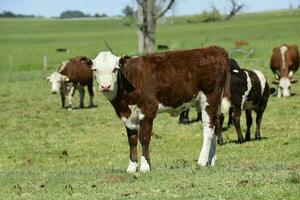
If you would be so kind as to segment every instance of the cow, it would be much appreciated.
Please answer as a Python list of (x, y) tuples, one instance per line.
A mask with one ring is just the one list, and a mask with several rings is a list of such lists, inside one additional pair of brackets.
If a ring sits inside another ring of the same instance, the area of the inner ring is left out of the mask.
[[(82, 108), (84, 107), (84, 98), (85, 92), (84, 87), (87, 85), (90, 98), (90, 102), (89, 107), (95, 107), (94, 101), (93, 80), (93, 76), (91, 68), (92, 64), (92, 60), (84, 56), (78, 56), (65, 61), (59, 66), (58, 70), (54, 72), (49, 76), (44, 78), (51, 83), (51, 90), (52, 94), (60, 93), (62, 105), (62, 108), (72, 109), (72, 99), (74, 95), (75, 89), (78, 89), (80, 94), (80, 103), (79, 107)], [(65, 99), (67, 95), (68, 104), (69, 105), (65, 106)]]
[(291, 84), (297, 82), (297, 81), (293, 79), (293, 77), (294, 73), (298, 70), (300, 61), (298, 47), (295, 45), (282, 45), (282, 46), (274, 48), (272, 54), (270, 62), (270, 67), (275, 76), (275, 81), (273, 81), (273, 84), (277, 84), (278, 85), (277, 90), (277, 97), (287, 97), (291, 96)]
[[(232, 114), (230, 112), (230, 119), (232, 116), (232, 120), (236, 130), (238, 138), (238, 143), (243, 143), (244, 141), (250, 141), (250, 130), (252, 123), (252, 117), (251, 113), (253, 109), (256, 113), (256, 126), (255, 139), (257, 140), (261, 139), (261, 135), (260, 128), (263, 115), (267, 105), (270, 94), (270, 89), (267, 81), (262, 72), (255, 70), (239, 69), (231, 70), (231, 84), (230, 82), (231, 104), (233, 109), (231, 110)], [(241, 132), (240, 123), (240, 118), (242, 110), (244, 110), (246, 114), (247, 131), (246, 132), (245, 140)], [(220, 130), (218, 133), (218, 143), (221, 144), (223, 143), (223, 139)], [(220, 127), (221, 129), (224, 119), (224, 115), (220, 115)]]
[(197, 164), (200, 166), (214, 166), (216, 158), (216, 137), (214, 130), (219, 124), (218, 113), (228, 111), (230, 94), (229, 89), (230, 79), (228, 55), (225, 50), (219, 47), (214, 46), (209, 48), (165, 52), (146, 55), (131, 58), (127, 56), (119, 57), (109, 52), (100, 52), (93, 61), (93, 70), (98, 83), (100, 92), (108, 99), (114, 108), (117, 115), (124, 123), (127, 133), (130, 151), (127, 172), (132, 173), (136, 172), (138, 168), (137, 149), (138, 138), (142, 147), (142, 155), (140, 161), (140, 172), (147, 172), (151, 170), (149, 150), (153, 121), (157, 114), (163, 112), (167, 112), (172, 116), (177, 116), (183, 111), (194, 105), (202, 110), (203, 132), (203, 142), (202, 149)]

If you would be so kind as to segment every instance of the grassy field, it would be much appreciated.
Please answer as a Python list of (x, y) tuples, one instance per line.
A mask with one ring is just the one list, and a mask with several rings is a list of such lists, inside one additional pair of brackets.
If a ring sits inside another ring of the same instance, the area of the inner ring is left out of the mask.
[[(153, 170), (149, 173), (129, 175), (125, 173), (129, 156), (126, 134), (122, 122), (118, 120), (110, 104), (98, 93), (96, 97), (97, 108), (68, 111), (60, 108), (59, 96), (50, 95), (50, 86), (41, 78), (54, 70), (61, 61), (76, 55), (84, 55), (95, 57), (99, 51), (104, 50), (103, 40), (107, 40), (117, 54), (136, 54), (136, 27), (123, 27), (123, 20), (0, 20), (0, 180), (0, 199), (176, 199), (296, 199), (300, 199), (300, 103), (300, 84), (293, 85), (293, 90), (297, 95), (287, 99), (278, 99), (271, 96), (262, 123), (262, 135), (264, 139), (260, 141), (253, 141), (239, 145), (235, 143), (237, 137), (233, 127), (224, 133), (229, 142), (225, 145), (217, 147), (218, 160), (215, 168), (198, 168), (196, 164), (202, 141), (201, 124), (179, 125), (176, 118), (172, 118), (165, 114), (158, 115), (154, 123), (154, 133), (151, 144), (151, 158)], [(249, 42), (247, 49), (254, 49), (251, 59), (257, 60), (256, 64), (238, 55), (232, 55), (245, 67), (260, 69), (264, 72), (270, 83), (272, 76), (268, 63), (272, 48), (283, 43), (292, 43), (300, 46), (300, 12), (291, 13), (285, 12), (274, 12), (270, 13), (240, 15), (231, 21), (210, 23), (188, 24), (185, 18), (176, 19), (174, 24), (158, 25), (157, 40), (158, 44), (167, 44), (173, 49), (197, 48), (207, 39), (206, 45), (218, 44), (229, 50), (233, 49), (235, 40), (244, 40)], [(48, 54), (50, 69), (46, 72), (42, 71), (42, 56)], [(56, 53), (55, 49), (60, 47), (69, 48), (70, 54)], [(245, 133), (245, 123), (243, 115), (242, 128)], [(255, 131), (255, 124), (252, 129), (252, 139)], [(191, 117), (197, 117), (194, 110)], [(76, 105), (78, 105), (78, 98), (76, 93)]]

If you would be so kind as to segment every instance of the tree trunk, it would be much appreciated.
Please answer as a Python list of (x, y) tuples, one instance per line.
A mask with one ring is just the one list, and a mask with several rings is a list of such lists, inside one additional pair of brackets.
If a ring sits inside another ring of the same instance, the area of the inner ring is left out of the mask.
[(156, 52), (155, 51), (155, 29), (156, 25), (155, 12), (155, 0), (147, 0), (147, 31), (145, 37), (146, 49), (145, 47), (144, 52), (148, 54)]
[(168, 4), (165, 9), (164, 9), (159, 13), (155, 13), (156, 8), (155, 5), (156, 0), (137, 0), (138, 6), (138, 46), (139, 54), (147, 54), (154, 53), (156, 45), (155, 44), (155, 37), (156, 25), (157, 19), (161, 17), (171, 8), (175, 1), (176, 0), (170, 0)]
[(146, 18), (144, 12), (145, 10), (143, 8), (145, 5), (145, 0), (141, 0), (143, 1), (140, 3), (138, 3), (138, 35), (138, 53), (143, 55), (146, 44), (145, 46), (145, 38), (144, 31), (146, 22)]

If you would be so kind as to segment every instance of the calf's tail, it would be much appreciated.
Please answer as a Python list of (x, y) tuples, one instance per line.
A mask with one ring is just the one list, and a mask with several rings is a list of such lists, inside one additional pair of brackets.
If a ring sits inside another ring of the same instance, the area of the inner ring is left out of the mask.
[(221, 108), (220, 110), (222, 114), (224, 114), (228, 113), (229, 110), (231, 106), (230, 99), (231, 99), (230, 90), (230, 78), (231, 74), (230, 73), (230, 69), (228, 65), (228, 69), (226, 74), (225, 83), (223, 87), (223, 92), (221, 102)]

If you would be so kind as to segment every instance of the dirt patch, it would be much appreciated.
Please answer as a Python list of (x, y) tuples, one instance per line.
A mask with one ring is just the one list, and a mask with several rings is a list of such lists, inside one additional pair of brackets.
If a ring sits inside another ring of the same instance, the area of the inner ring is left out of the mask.
[(105, 180), (106, 182), (111, 184), (116, 183), (120, 183), (125, 181), (127, 179), (123, 176), (109, 175), (105, 177)]

